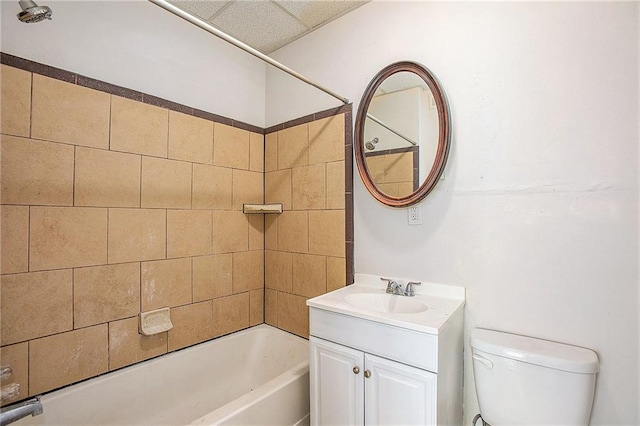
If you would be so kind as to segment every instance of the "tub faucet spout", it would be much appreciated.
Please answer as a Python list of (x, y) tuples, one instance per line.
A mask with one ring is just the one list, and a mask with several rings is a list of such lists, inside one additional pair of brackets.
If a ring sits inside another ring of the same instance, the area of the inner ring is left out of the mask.
[(0, 410), (0, 426), (5, 426), (29, 415), (35, 416), (43, 413), (43, 408), (39, 397), (37, 397), (32, 399), (5, 407)]

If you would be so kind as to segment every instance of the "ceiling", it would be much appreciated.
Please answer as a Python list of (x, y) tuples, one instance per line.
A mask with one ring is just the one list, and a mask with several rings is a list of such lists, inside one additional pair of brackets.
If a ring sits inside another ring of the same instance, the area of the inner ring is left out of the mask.
[(266, 54), (270, 53), (333, 20), (354, 10), (370, 0), (214, 0), (169, 0), (169, 2), (188, 13), (197, 16), (223, 32)]

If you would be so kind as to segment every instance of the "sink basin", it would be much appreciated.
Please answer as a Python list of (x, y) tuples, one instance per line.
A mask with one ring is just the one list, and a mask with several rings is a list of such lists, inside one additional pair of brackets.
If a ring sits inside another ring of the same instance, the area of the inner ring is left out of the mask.
[(389, 294), (369, 293), (357, 293), (347, 295), (343, 298), (346, 303), (358, 308), (383, 313), (419, 313), (427, 310), (428, 306), (421, 302), (408, 297)]

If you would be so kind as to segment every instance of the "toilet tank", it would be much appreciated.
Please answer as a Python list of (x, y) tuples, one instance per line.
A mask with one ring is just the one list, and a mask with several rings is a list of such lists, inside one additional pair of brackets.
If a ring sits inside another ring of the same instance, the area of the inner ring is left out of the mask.
[(473, 329), (470, 339), (476, 389), (480, 410), (483, 420), (493, 426), (532, 425), (588, 425), (591, 413), (598, 363), (597, 355), (592, 350), (518, 335), (483, 329)]

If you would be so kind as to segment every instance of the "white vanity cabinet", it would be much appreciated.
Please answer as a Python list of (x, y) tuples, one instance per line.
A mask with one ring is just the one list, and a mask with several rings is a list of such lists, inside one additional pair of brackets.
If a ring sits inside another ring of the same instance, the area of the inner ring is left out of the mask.
[(436, 415), (436, 374), (320, 339), (310, 337), (311, 402), (311, 424), (316, 425), (435, 425)]
[(361, 283), (356, 275), (356, 284), (309, 300), (310, 350), (311, 424), (320, 426), (329, 425), (462, 425), (462, 373), (464, 289), (444, 286), (422, 286), (425, 292), (414, 297), (386, 295), (377, 280)]

